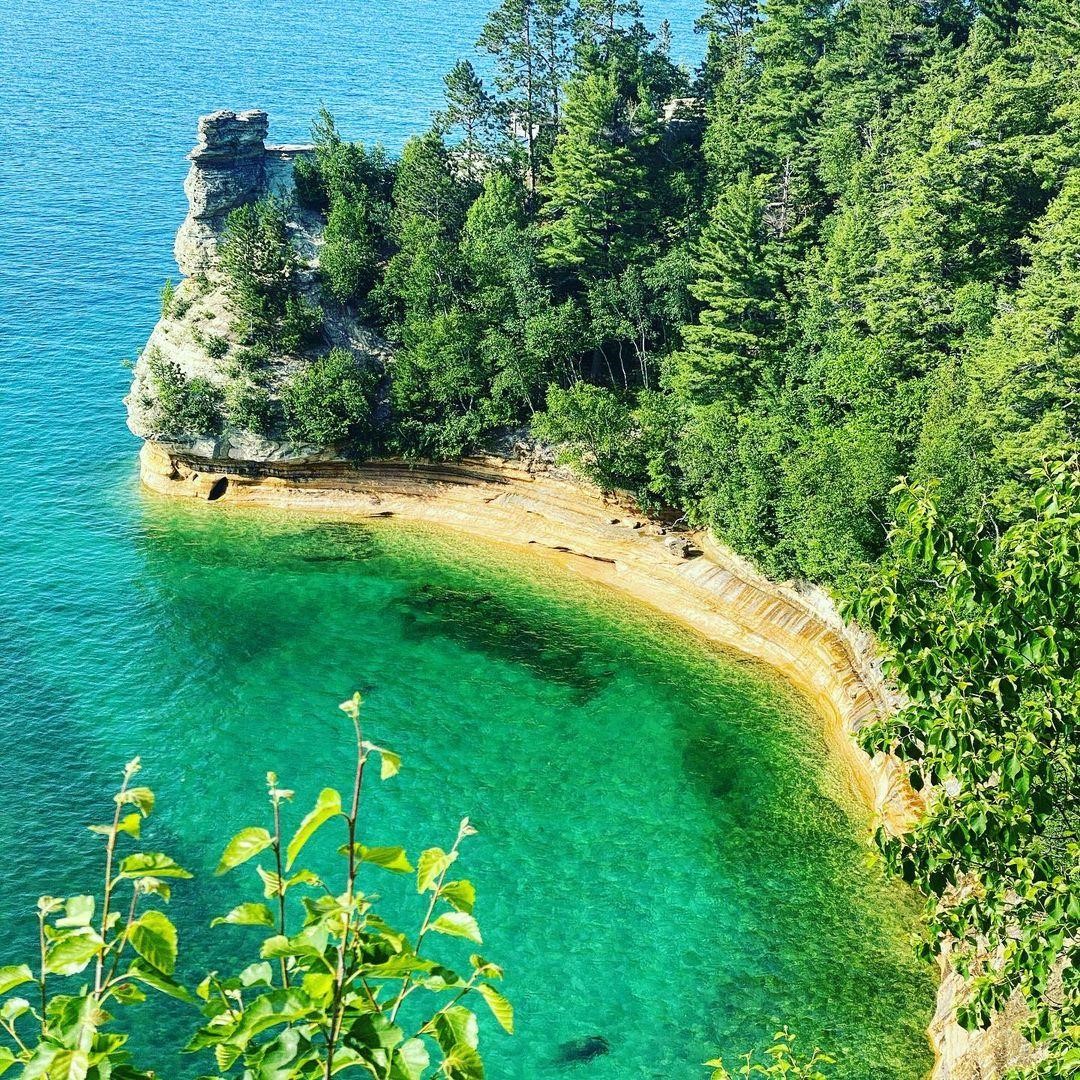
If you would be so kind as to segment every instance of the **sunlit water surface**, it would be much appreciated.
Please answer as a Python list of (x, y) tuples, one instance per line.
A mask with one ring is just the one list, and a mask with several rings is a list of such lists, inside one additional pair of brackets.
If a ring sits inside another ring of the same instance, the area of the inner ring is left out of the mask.
[[(122, 761), (139, 752), (161, 803), (147, 836), (199, 872), (175, 897), (185, 976), (240, 953), (248, 930), (206, 928), (243, 883), (209, 876), (225, 836), (259, 814), (264, 771), (275, 768), (306, 803), (322, 785), (348, 784), (348, 733), (336, 703), (360, 687), (373, 732), (405, 754), (404, 772), (366, 803), (368, 838), (418, 847), (447, 842), (464, 813), (479, 825), (462, 861), (478, 889), (486, 952), (506, 966), (519, 1029), (512, 1040), (484, 1021), (485, 1052), (496, 1080), (555, 1076), (560, 1044), (602, 1034), (612, 1051), (572, 1071), (583, 1078), (697, 1078), (704, 1058), (761, 1044), (779, 1020), (840, 1056), (839, 1078), (915, 1080), (929, 1068), (924, 1032), (934, 991), (906, 943), (915, 921), (911, 899), (864, 864), (866, 823), (841, 774), (826, 758), (816, 719), (785, 687), (754, 667), (733, 663), (680, 629), (527, 556), (398, 525), (367, 527), (164, 505), (140, 492), (120, 406), (131, 358), (150, 329), (184, 203), (181, 186), (196, 115), (217, 107), (268, 107), (274, 139), (301, 139), (320, 100), (334, 109), (345, 132), (398, 147), (437, 103), (440, 75), (478, 34), (485, 0), (325, 3), (158, 0), (132, 5), (0, 0), (0, 131), (0, 678), (0, 919), (4, 964), (31, 957), (34, 897), (88, 888), (99, 851), (84, 825), (98, 818)], [(170, 1079), (205, 1070), (174, 1055), (193, 1018), (178, 1009), (156, 1012), (142, 1051)], [(680, 0), (648, 9), (676, 26), (676, 55), (694, 61), (702, 46), (690, 33), (696, 5)], [(415, 920), (415, 896), (388, 881), (390, 909)]]

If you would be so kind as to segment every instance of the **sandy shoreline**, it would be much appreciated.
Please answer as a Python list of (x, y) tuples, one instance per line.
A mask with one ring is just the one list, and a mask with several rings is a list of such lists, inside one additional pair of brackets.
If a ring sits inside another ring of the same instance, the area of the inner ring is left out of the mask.
[[(173, 455), (158, 444), (145, 443), (140, 457), (142, 481), (160, 494), (218, 500), (227, 503), (360, 517), (392, 517), (444, 526), (486, 539), (538, 551), (679, 621), (719, 645), (769, 665), (809, 698), (822, 718), (830, 750), (849, 768), (853, 785), (889, 828), (900, 828), (918, 810), (918, 803), (895, 761), (881, 755), (871, 759), (852, 738), (860, 727), (890, 707), (864, 641), (845, 628), (824, 596), (773, 583), (704, 534), (671, 534), (632, 508), (607, 499), (549, 471), (531, 472), (519, 464), (494, 458), (473, 459), (454, 465), (410, 465), (375, 461), (358, 468), (323, 462), (303, 467), (264, 465), (256, 470), (238, 463), (200, 463)], [(684, 537), (701, 553), (687, 559), (680, 551)]]

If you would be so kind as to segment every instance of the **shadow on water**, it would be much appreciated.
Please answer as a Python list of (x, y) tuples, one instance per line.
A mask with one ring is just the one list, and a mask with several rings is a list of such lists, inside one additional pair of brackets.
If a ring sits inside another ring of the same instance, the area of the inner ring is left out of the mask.
[(419, 644), (434, 638), (447, 638), (465, 650), (480, 652), (499, 660), (525, 667), (540, 678), (575, 691), (574, 704), (584, 704), (602, 690), (614, 677), (615, 671), (592, 656), (554, 621), (538, 617), (537, 610), (521, 611), (518, 605), (506, 603), (490, 591), (477, 591), (446, 585), (426, 583), (397, 601), (404, 637)]

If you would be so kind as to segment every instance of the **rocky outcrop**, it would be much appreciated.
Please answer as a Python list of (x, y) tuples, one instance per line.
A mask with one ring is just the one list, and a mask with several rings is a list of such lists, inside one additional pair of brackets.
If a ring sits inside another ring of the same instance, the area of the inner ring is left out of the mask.
[(361, 368), (382, 370), (391, 355), (386, 341), (360, 321), (351, 309), (337, 305), (323, 306), (317, 272), (322, 223), (319, 215), (296, 205), (293, 164), (297, 157), (313, 152), (306, 144), (267, 145), (268, 114), (261, 110), (221, 110), (198, 119), (198, 143), (188, 156), (191, 163), (184, 186), (190, 208), (176, 236), (174, 253), (183, 277), (134, 366), (131, 388), (125, 400), (130, 431), (142, 439), (159, 443), (171, 452), (227, 461), (291, 461), (297, 463), (333, 460), (341, 455), (332, 447), (306, 445), (289, 438), (278, 418), (256, 433), (230, 423), (227, 416), (211, 430), (181, 436), (163, 426), (154, 372), (165, 366), (186, 382), (209, 386), (224, 403), (240, 384), (252, 384), (252, 370), (244, 360), (244, 344), (236, 339), (226, 283), (216, 265), (219, 244), (230, 212), (265, 195), (278, 196), (289, 210), (289, 240), (299, 257), (302, 292), (311, 303), (324, 307), (320, 340), (303, 356), (280, 355), (261, 357), (257, 363), (258, 386), (266, 392), (269, 411), (274, 412), (283, 387), (312, 357), (336, 347), (348, 350)]
[(242, 111), (220, 110), (200, 118), (198, 125), (198, 144), (188, 156), (191, 163), (184, 186), (189, 203), (189, 212), (176, 237), (174, 252), (181, 273), (187, 276), (207, 271), (213, 266), (218, 242), (229, 212), (274, 190), (288, 196), (292, 184), (290, 163), (297, 155), (312, 152), (308, 145), (265, 146), (269, 125), (268, 114), (261, 110)]

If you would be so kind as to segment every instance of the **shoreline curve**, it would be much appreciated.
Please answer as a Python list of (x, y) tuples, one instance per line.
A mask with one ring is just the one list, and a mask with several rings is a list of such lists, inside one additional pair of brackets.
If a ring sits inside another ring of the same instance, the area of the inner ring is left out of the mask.
[(845, 624), (824, 591), (774, 583), (703, 531), (672, 531), (626, 502), (607, 496), (558, 470), (492, 456), (439, 465), (395, 461), (294, 463), (213, 461), (185, 456), (157, 443), (145, 442), (139, 456), (142, 483), (157, 494), (356, 518), (396, 518), (447, 527), (496, 542), (533, 549), (660, 612), (724, 648), (769, 666), (808, 697), (822, 721), (829, 750), (846, 766), (853, 787), (889, 832), (908, 828), (922, 807), (899, 762), (885, 754), (868, 755), (854, 739), (860, 727), (895, 707), (875, 662), (870, 637)]

